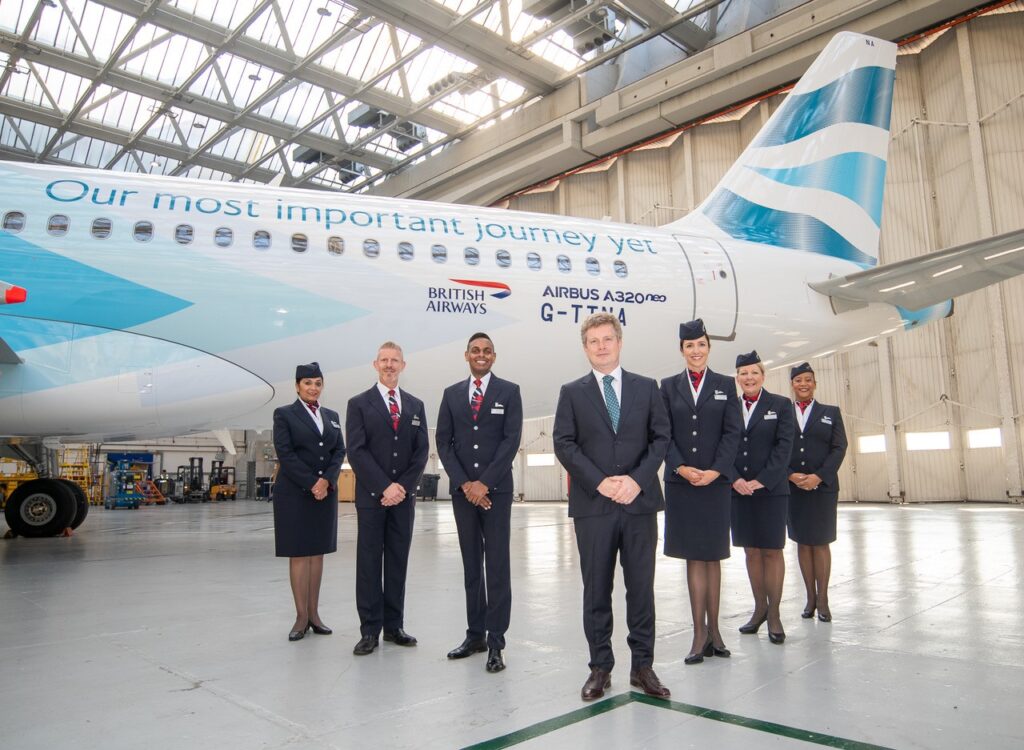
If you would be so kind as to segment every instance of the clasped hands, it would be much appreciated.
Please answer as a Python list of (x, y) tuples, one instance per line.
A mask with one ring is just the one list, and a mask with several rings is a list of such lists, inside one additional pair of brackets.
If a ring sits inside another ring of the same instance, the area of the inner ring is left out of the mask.
[(316, 500), (320, 501), (326, 498), (330, 488), (329, 482), (323, 478), (319, 478), (310, 490)]
[(640, 493), (641, 489), (634, 479), (628, 475), (616, 475), (607, 477), (598, 485), (597, 489), (599, 493), (617, 503), (625, 505), (631, 504)]
[(789, 475), (789, 481), (800, 488), (808, 491), (816, 489), (821, 484), (822, 480), (817, 474), (805, 474), (795, 472)]
[(400, 484), (393, 482), (382, 492), (381, 505), (385, 507), (391, 507), (399, 504), (405, 499), (406, 491), (404, 487)]
[(462, 484), (460, 488), (469, 502), (485, 510), (491, 509), (491, 502), (488, 496), (488, 487), (483, 483), (477, 480), (472, 480)]
[(741, 495), (748, 496), (753, 495), (756, 490), (764, 488), (763, 484), (757, 480), (746, 480), (739, 478), (732, 484), (734, 491)]
[(706, 486), (718, 479), (720, 475), (718, 471), (711, 469), (703, 470), (683, 465), (679, 465), (676, 470), (676, 473), (688, 481), (694, 486)]

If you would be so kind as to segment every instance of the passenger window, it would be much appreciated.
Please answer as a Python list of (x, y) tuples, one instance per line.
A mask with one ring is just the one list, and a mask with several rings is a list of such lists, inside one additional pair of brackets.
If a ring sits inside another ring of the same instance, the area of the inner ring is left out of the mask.
[(133, 237), (136, 241), (147, 242), (151, 240), (153, 236), (153, 224), (148, 221), (140, 221), (135, 223), (133, 230)]
[(48, 219), (47, 231), (50, 235), (57, 236), (63, 236), (68, 232), (69, 226), (69, 218), (65, 215), (56, 214), (58, 215), (53, 215)]
[(380, 246), (378, 241), (373, 239), (368, 239), (363, 241), (363, 251), (365, 256), (369, 258), (377, 258), (380, 253)]
[(3, 222), (3, 229), (15, 233), (22, 231), (25, 225), (25, 213), (18, 211), (10, 211), (4, 215)]
[(431, 256), (433, 261), (439, 263), (445, 263), (447, 259), (447, 250), (444, 245), (434, 244), (431, 248)]
[(479, 264), (479, 251), (473, 247), (466, 247), (464, 251), (464, 257), (466, 264), (475, 266)]
[(214, 240), (216, 245), (220, 247), (227, 247), (231, 245), (233, 241), (233, 232), (230, 228), (220, 227), (215, 230), (215, 236)]
[(414, 248), (411, 242), (398, 242), (398, 252), (399, 258), (405, 261), (412, 261), (414, 254)]
[(587, 257), (585, 261), (585, 267), (588, 274), (595, 276), (599, 275), (600, 271), (600, 265), (598, 259), (593, 257)]
[(620, 260), (616, 260), (613, 264), (613, 270), (616, 276), (623, 278), (628, 277), (628, 270), (627, 266), (625, 262)]
[(329, 254), (336, 255), (342, 255), (344, 251), (344, 242), (342, 238), (337, 236), (332, 236), (328, 238), (327, 249)]
[(98, 239), (107, 239), (111, 235), (112, 229), (112, 221), (105, 218), (97, 218), (92, 223), (91, 232), (94, 237)]
[(253, 247), (258, 250), (268, 250), (271, 246), (271, 236), (269, 231), (265, 230), (256, 230), (253, 234)]
[(178, 244), (185, 245), (191, 244), (194, 238), (194, 228), (190, 225), (184, 224), (176, 225), (174, 236), (175, 240)]
[(292, 235), (291, 240), (291, 247), (294, 252), (302, 253), (306, 251), (308, 247), (308, 238), (305, 234), (297, 233)]
[(496, 253), (496, 261), (498, 266), (502, 268), (508, 268), (511, 264), (511, 254), (506, 250), (498, 250)]
[(542, 264), (541, 256), (535, 252), (529, 252), (526, 257), (528, 269), (536, 271), (541, 270)]
[(556, 259), (557, 263), (557, 267), (560, 272), (567, 273), (571, 272), (571, 261), (569, 257), (564, 255), (558, 255)]

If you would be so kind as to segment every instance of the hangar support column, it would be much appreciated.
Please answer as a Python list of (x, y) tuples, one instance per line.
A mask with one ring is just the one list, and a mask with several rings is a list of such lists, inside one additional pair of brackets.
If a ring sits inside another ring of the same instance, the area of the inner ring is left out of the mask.
[[(985, 289), (990, 334), (992, 341), (995, 369), (994, 376), (997, 386), (1003, 449), (1006, 468), (1006, 489), (1009, 500), (1019, 504), (1022, 500), (1022, 484), (1020, 446), (1017, 432), (1008, 349), (1008, 341), (1004, 316), (1004, 297), (998, 284)], [(975, 194), (980, 225), (984, 235), (991, 237), (995, 232), (989, 188), (989, 179), (981, 131), (978, 97), (976, 88), (968, 25), (962, 24), (955, 28), (964, 92), (971, 160), (975, 187)]]

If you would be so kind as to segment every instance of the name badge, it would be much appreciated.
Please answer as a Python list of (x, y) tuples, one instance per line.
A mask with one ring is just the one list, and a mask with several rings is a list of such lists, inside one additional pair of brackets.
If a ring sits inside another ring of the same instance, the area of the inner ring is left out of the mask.
[(421, 422), (418, 416), (414, 416), (411, 421), (411, 425), (414, 426), (419, 426)]
[(832, 425), (832, 421), (831, 417), (827, 416), (823, 416), (821, 420), (822, 423), (825, 424)]
[(727, 400), (728, 398), (726, 394), (722, 393), (715, 393), (714, 395), (714, 399), (717, 400)]
[(769, 410), (763, 417), (764, 420), (777, 420), (778, 417), (776, 412)]
[(341, 429), (340, 425), (338, 422), (331, 420), (330, 423), (333, 427), (337, 429)]
[(495, 407), (491, 409), (491, 414), (503, 414), (506, 412), (505, 411), (504, 407), (498, 408), (499, 407)]

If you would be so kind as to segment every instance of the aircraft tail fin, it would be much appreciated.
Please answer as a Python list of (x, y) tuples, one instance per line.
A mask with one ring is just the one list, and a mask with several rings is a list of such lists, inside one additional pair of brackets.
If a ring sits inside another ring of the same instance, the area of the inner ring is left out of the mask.
[(877, 265), (880, 227), (895, 74), (896, 44), (851, 32), (842, 32), (833, 38), (707, 198), (690, 214), (666, 227), (675, 231), (699, 232), (847, 259), (867, 267)]

